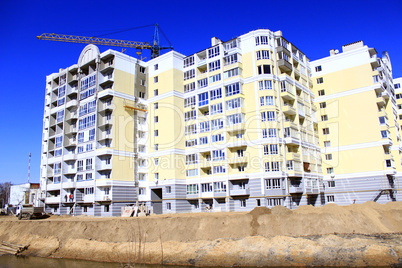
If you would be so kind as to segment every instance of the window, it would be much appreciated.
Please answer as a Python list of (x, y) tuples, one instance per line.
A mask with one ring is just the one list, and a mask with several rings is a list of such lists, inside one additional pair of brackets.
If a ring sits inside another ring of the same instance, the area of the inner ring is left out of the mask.
[(281, 179), (265, 179), (265, 185), (266, 189), (280, 189), (281, 187)]
[(211, 126), (212, 130), (222, 129), (223, 127), (223, 119), (213, 119), (215, 120), (211, 120)]
[(208, 78), (203, 78), (205, 79), (198, 80), (198, 88), (203, 88), (208, 86)]
[(88, 180), (92, 180), (92, 173), (86, 173), (86, 178), (84, 179)]
[(272, 162), (271, 165), (272, 169), (270, 170), (275, 171), (280, 171), (280, 167), (279, 162)]
[(104, 212), (109, 212), (109, 205), (104, 205)]
[(380, 124), (385, 124), (386, 122), (386, 120), (384, 116), (380, 117), (379, 116), (379, 120)]
[(237, 133), (236, 136), (237, 139), (239, 139), (243, 138), (243, 133)]
[(157, 83), (158, 81), (158, 76), (155, 76), (154, 79), (154, 83)]
[(196, 145), (197, 145), (197, 139), (193, 139), (185, 141), (185, 147), (192, 147)]
[(322, 78), (317, 78), (317, 84), (322, 84), (323, 82), (323, 78), (321, 77)]
[(335, 187), (335, 181), (328, 181), (328, 187), (331, 188)]
[(184, 107), (195, 106), (196, 104), (196, 96), (194, 96), (192, 97), (186, 98), (184, 101)]
[(397, 89), (401, 88), (400, 87), (400, 83), (396, 83), (398, 84), (394, 84), (394, 88)]
[(93, 145), (94, 144), (90, 143), (86, 145), (86, 149), (87, 153), (88, 151), (92, 151), (93, 149)]
[(209, 121), (204, 121), (206, 122), (200, 122), (199, 127), (200, 125), (200, 128), (199, 133), (203, 133), (209, 131), (210, 131), (210, 126)]
[(257, 58), (257, 60), (265, 59), (269, 59), (269, 51), (267, 50), (261, 50), (263, 51), (258, 51), (256, 52)]
[(315, 71), (318, 72), (322, 71), (322, 66), (320, 65), (315, 67)]
[(65, 102), (65, 98), (61, 98), (63, 99), (59, 99), (57, 102), (57, 106), (60, 106), (64, 104)]
[(58, 90), (58, 98), (60, 98), (64, 96), (65, 94), (65, 90), (66, 86), (64, 85), (65, 86), (61, 86)]
[(267, 111), (266, 114), (267, 112), (267, 121), (275, 121), (275, 112), (271, 111)]
[(187, 194), (198, 194), (199, 190), (198, 184), (191, 184), (187, 185)]
[(155, 89), (154, 92), (154, 96), (158, 96), (158, 89)]
[(77, 171), (83, 171), (83, 160), (79, 160), (78, 162), (77, 160)]
[(184, 81), (185, 81), (187, 80), (195, 77), (195, 71), (196, 70), (192, 69), (191, 70), (184, 72)]
[(393, 161), (389, 160), (384, 161), (386, 162), (386, 167), (392, 167), (392, 162)]
[(146, 83), (145, 79), (141, 79), (140, 82), (141, 87), (142, 86), (146, 86)]
[(183, 66), (184, 68), (194, 65), (194, 56), (190, 56), (190, 57), (184, 59), (183, 64)]
[(185, 126), (185, 135), (187, 135), (196, 134), (197, 132), (197, 128), (196, 124), (192, 124), (192, 125)]
[(323, 135), (327, 135), (331, 132), (329, 132), (329, 128), (324, 128), (322, 129), (323, 131)]
[(278, 153), (278, 145), (276, 144), (271, 144), (270, 147), (270, 153), (273, 155), (277, 155)]
[(229, 126), (237, 124), (243, 123), (243, 114), (239, 113), (237, 114), (231, 115), (227, 117), (227, 122), (228, 126)]
[(158, 130), (154, 130), (154, 136), (157, 137), (158, 135)]
[(322, 115), (321, 117), (321, 121), (328, 121), (328, 115)]
[(154, 108), (155, 110), (158, 109), (158, 103), (156, 103), (158, 102), (154, 103)]
[(215, 142), (224, 141), (224, 135), (222, 134), (215, 134), (217, 135), (212, 135), (212, 142)]
[(154, 116), (154, 123), (158, 123), (158, 116)]
[(222, 103), (217, 103), (219, 104), (211, 105), (211, 115), (222, 113)]
[(186, 165), (194, 164), (198, 163), (198, 154), (189, 154), (191, 155), (186, 155)]
[(166, 186), (166, 193), (171, 193), (171, 186)]
[(325, 159), (328, 160), (332, 160), (332, 154), (325, 154)]
[(268, 133), (267, 129), (262, 129), (262, 134), (263, 138), (267, 138), (268, 137)]
[(271, 207), (282, 205), (282, 200), (284, 199), (280, 198), (267, 198), (267, 204), (270, 208)]
[(239, 68), (235, 68), (227, 71), (225, 71), (224, 76), (225, 79), (239, 75)]
[(193, 111), (185, 112), (185, 122), (189, 121), (190, 120), (196, 119), (197, 117), (197, 111), (195, 110), (191, 110)]
[(272, 81), (270, 80), (261, 80), (263, 81), (259, 81), (259, 90), (270, 90), (274, 89), (272, 87)]
[(231, 96), (237, 94), (241, 93), (240, 92), (240, 83), (238, 82), (227, 86), (225, 86), (225, 89), (226, 97)]
[(214, 166), (213, 168), (213, 172), (214, 174), (225, 173), (226, 171), (224, 166)]
[(217, 99), (222, 98), (222, 89), (220, 88), (212, 90), (210, 92), (210, 97), (211, 101)]
[(192, 83), (185, 85), (184, 86), (184, 93), (190, 92), (195, 90), (195, 82), (192, 82)]
[(225, 154), (224, 150), (214, 150), (213, 152), (212, 150), (213, 156), (213, 161), (225, 160)]
[(215, 75), (210, 77), (210, 81), (209, 82), (210, 84), (221, 80), (221, 74), (217, 74)]
[(92, 168), (92, 159), (86, 159), (86, 170), (91, 170)]
[(226, 101), (226, 110), (231, 110), (236, 109), (242, 107), (242, 100), (241, 98), (237, 98), (235, 99), (231, 99), (233, 100)]
[(268, 39), (269, 41), (268, 36), (259, 36), (255, 38), (256, 44), (257, 45), (266, 45), (270, 44), (268, 42)]
[(246, 199), (242, 199), (238, 200), (240, 201), (240, 207), (245, 208), (246, 206)]
[(154, 70), (158, 70), (158, 64), (155, 64), (154, 66)]
[(57, 112), (57, 122), (62, 122), (64, 118), (64, 110), (60, 110), (62, 111)]
[(319, 90), (318, 93), (319, 96), (324, 96), (325, 94), (325, 90)]
[(335, 202), (334, 195), (328, 195), (327, 198), (327, 202)]
[(141, 67), (140, 65), (139, 69), (140, 73), (145, 73), (145, 69), (146, 71), (145, 67)]
[(266, 114), (267, 113), (263, 112), (261, 114), (261, 121), (264, 122), (266, 121)]
[(224, 57), (224, 65), (228, 65), (238, 62), (238, 56), (237, 54), (234, 54)]
[(324, 147), (330, 147), (331, 145), (331, 141), (324, 141)]
[(320, 104), (320, 108), (326, 108), (326, 102), (321, 102)]
[(334, 172), (333, 167), (329, 167), (331, 168), (327, 168), (327, 174), (333, 174)]
[(269, 137), (272, 138), (276, 137), (277, 136), (276, 131), (276, 129), (274, 128), (269, 128), (268, 131)]
[(58, 136), (60, 137), (56, 137), (55, 140), (55, 147), (57, 148), (62, 146), (63, 136)]
[(85, 188), (84, 191), (85, 196), (86, 195), (90, 195), (94, 194), (94, 188), (92, 187), (88, 188)]
[(267, 105), (268, 106), (273, 106), (274, 104), (274, 100), (273, 96), (264, 96), (260, 97), (260, 105), (263, 106)]
[(208, 58), (212, 58), (213, 57), (218, 56), (220, 51), (219, 50), (219, 46), (218, 46), (208, 49)]
[(220, 60), (219, 60), (209, 63), (209, 70), (210, 72), (220, 69)]
[(259, 75), (264, 74), (271, 74), (271, 66), (269, 65), (259, 65), (261, 66), (257, 66), (257, 70)]
[(201, 137), (200, 140), (200, 145), (207, 144), (208, 142), (208, 137)]

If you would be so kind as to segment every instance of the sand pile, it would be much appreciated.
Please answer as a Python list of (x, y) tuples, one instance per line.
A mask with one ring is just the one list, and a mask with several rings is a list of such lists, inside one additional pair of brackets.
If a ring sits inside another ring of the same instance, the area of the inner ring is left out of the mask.
[(260, 207), (246, 213), (209, 213), (162, 215), (140, 218), (108, 218), (53, 216), (44, 220), (19, 221), (13, 217), (0, 217), (0, 240), (18, 244), (30, 244), (27, 254), (48, 257), (59, 257), (118, 262), (132, 260), (149, 263), (161, 263), (204, 266), (228, 266), (239, 265), (246, 266), (313, 265), (377, 265), (380, 260), (385, 265), (398, 263), (398, 259), (402, 257), (402, 228), (402, 202), (394, 202), (383, 205), (372, 202), (342, 207), (332, 204), (321, 207), (303, 206), (293, 211), (279, 205), (271, 209)]

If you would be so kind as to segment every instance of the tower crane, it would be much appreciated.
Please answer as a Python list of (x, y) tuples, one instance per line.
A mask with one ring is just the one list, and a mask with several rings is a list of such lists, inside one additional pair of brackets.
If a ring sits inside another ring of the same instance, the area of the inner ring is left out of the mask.
[[(169, 49), (173, 50), (173, 47), (169, 41), (160, 28), (158, 24), (155, 24), (155, 29), (153, 39), (153, 43), (132, 41), (116, 39), (112, 39), (100, 37), (91, 37), (71, 35), (60, 34), (50, 33), (44, 33), (38, 36), (37, 35), (37, 39), (42, 40), (56, 41), (63, 42), (75, 43), (92, 44), (100, 45), (121, 47), (138, 49), (141, 51), (136, 54), (140, 55), (143, 49), (147, 49), (151, 50), (151, 59), (155, 58), (160, 56), (160, 51), (165, 49)], [(167, 47), (160, 46), (159, 35), (159, 31), (163, 34), (165, 38), (169, 43), (170, 46), (165, 46)], [(140, 27), (138, 28), (146, 27), (150, 26), (150, 25)]]

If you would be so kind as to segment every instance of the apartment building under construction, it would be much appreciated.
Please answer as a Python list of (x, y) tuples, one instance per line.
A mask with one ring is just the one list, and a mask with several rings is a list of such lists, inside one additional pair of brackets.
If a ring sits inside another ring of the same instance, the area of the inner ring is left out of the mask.
[(293, 208), (303, 204), (322, 204), (323, 188), (315, 106), (308, 58), (296, 46), (285, 39), (280, 31), (256, 30), (226, 42), (213, 37), (211, 47), (189, 56), (172, 51), (147, 62), (143, 62), (112, 50), (101, 53), (95, 45), (88, 45), (82, 52), (77, 63), (47, 77), (43, 135), (41, 184), (47, 211), (60, 214), (119, 215), (121, 207), (137, 200), (152, 205), (155, 213), (202, 211), (234, 211), (249, 210), (257, 206), (269, 206), (282, 205)]

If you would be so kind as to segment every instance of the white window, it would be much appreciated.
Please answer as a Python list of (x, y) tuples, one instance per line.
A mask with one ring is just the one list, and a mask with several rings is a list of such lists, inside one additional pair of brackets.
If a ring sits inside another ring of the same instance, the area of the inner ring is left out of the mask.
[(263, 80), (258, 82), (259, 84), (259, 90), (272, 90), (272, 81), (270, 80)]
[(208, 86), (208, 78), (203, 78), (205, 79), (198, 80), (198, 88), (203, 88)]
[(262, 129), (262, 134), (263, 138), (267, 138), (268, 137), (268, 133), (267, 129)]
[(237, 94), (239, 94), (241, 92), (240, 83), (238, 82), (227, 86), (225, 86), (225, 89), (226, 97), (231, 96)]
[(189, 154), (191, 155), (186, 155), (186, 165), (194, 164), (198, 163), (198, 154)]
[(185, 126), (185, 135), (187, 135), (196, 134), (197, 132), (197, 125), (195, 124), (191, 124), (193, 125)]
[(268, 36), (259, 36), (255, 38), (256, 44), (257, 45), (267, 45), (270, 43), (268, 43), (269, 41)]
[(329, 128), (325, 128), (321, 129), (323, 130), (323, 135), (328, 135), (330, 133)]
[(193, 120), (197, 118), (197, 111), (195, 110), (191, 110), (193, 111), (186, 112), (185, 115), (185, 121)]
[(218, 103), (218, 104), (211, 105), (211, 115), (222, 113), (222, 103)]
[(259, 75), (262, 74), (271, 74), (271, 66), (266, 64), (258, 66), (257, 67), (257, 71)]
[(325, 159), (328, 160), (332, 160), (332, 154), (325, 154)]
[(55, 140), (55, 147), (57, 148), (62, 146), (63, 136), (58, 136), (60, 137), (56, 137)]
[(200, 145), (207, 144), (208, 144), (208, 137), (200, 137)]
[(225, 172), (225, 167), (223, 166), (214, 166), (213, 168), (213, 172), (214, 174), (225, 173), (226, 171)]
[(154, 158), (154, 162), (155, 166), (158, 166), (159, 164), (159, 158)]
[(320, 65), (315, 67), (315, 71), (318, 72), (322, 71), (322, 66)]
[(92, 187), (88, 188), (85, 188), (84, 191), (85, 196), (86, 195), (90, 195), (94, 194), (94, 188)]
[(86, 159), (86, 170), (92, 170), (92, 159), (90, 158), (91, 159)]
[(222, 129), (223, 127), (223, 119), (213, 119), (215, 120), (211, 120), (211, 126), (212, 130)]
[(210, 125), (209, 121), (204, 121), (206, 122), (200, 122), (200, 128), (199, 133), (207, 132), (210, 131)]
[(276, 144), (271, 144), (270, 147), (270, 153), (273, 155), (277, 155), (278, 153), (278, 145)]
[(210, 81), (209, 82), (210, 84), (221, 80), (221, 74), (217, 74), (215, 75), (210, 77)]
[(321, 77), (322, 78), (317, 78), (316, 82), (317, 80), (317, 84), (322, 84), (323, 82), (323, 78)]
[(220, 88), (212, 90), (210, 92), (210, 97), (211, 101), (217, 99), (222, 98), (222, 89)]
[(215, 134), (217, 135), (212, 135), (212, 142), (215, 142), (224, 141), (224, 135), (222, 134)]
[(331, 188), (335, 187), (335, 181), (328, 181), (328, 187)]
[(157, 83), (158, 81), (158, 76), (155, 76), (154, 79), (154, 83)]
[(184, 107), (195, 106), (196, 104), (196, 96), (194, 96), (192, 97), (186, 98), (184, 102)]
[(243, 114), (239, 113), (237, 114), (231, 115), (227, 117), (227, 122), (228, 126), (234, 125), (237, 124), (243, 123), (244, 119), (243, 121)]
[(321, 121), (328, 121), (328, 115), (322, 115), (321, 117)]
[(190, 56), (190, 57), (185, 58), (183, 62), (183, 66), (184, 68), (194, 65), (194, 56)]
[(211, 58), (219, 55), (220, 51), (219, 50), (219, 46), (218, 46), (208, 49), (208, 58)]
[(267, 111), (267, 121), (275, 121), (275, 112), (271, 111)]
[(334, 172), (333, 167), (329, 167), (331, 168), (327, 168), (327, 174), (333, 174)]
[(224, 65), (228, 65), (238, 62), (238, 56), (237, 54), (234, 54), (224, 57)]
[(146, 195), (146, 188), (140, 187), (139, 190), (139, 195)]
[(223, 150), (214, 150), (213, 152), (212, 150), (213, 156), (213, 161), (225, 160), (225, 151)]
[(198, 194), (199, 190), (198, 184), (191, 184), (187, 185), (187, 194)]
[(242, 107), (242, 102), (243, 102), (241, 98), (237, 98), (235, 99), (231, 99), (233, 100), (226, 101), (226, 110), (231, 110), (236, 109)]
[(209, 70), (210, 72), (220, 69), (220, 60), (219, 60), (209, 63)]
[(272, 138), (273, 138), (277, 136), (276, 131), (276, 129), (274, 128), (270, 128), (268, 129), (269, 137)]
[(235, 68), (227, 71), (225, 71), (224, 76), (225, 79), (239, 75), (239, 68)]
[(280, 166), (279, 162), (271, 162), (271, 170), (274, 171), (280, 171)]
[(196, 70), (193, 69), (189, 70), (185, 72), (184, 73), (184, 81), (185, 81), (187, 80), (195, 77), (195, 71)]
[(331, 145), (331, 141), (324, 141), (324, 147), (330, 147)]
[(169, 202), (165, 204), (167, 205), (166, 206), (167, 210), (171, 210), (171, 203)]
[(185, 141), (185, 147), (192, 147), (197, 145), (197, 139), (193, 139)]
[(226, 183), (224, 182), (214, 182), (214, 192), (226, 192)]
[(270, 208), (271, 207), (282, 205), (282, 200), (284, 199), (278, 198), (267, 198), (267, 204)]
[(212, 183), (202, 183), (201, 186), (201, 192), (212, 192), (213, 190)]
[(155, 64), (154, 66), (154, 70), (158, 70), (158, 64)]
[(335, 202), (335, 200), (334, 195), (328, 195), (327, 198), (327, 202)]
[(184, 93), (190, 92), (195, 90), (195, 82), (192, 82), (192, 83), (184, 85)]
[(256, 52), (257, 58), (257, 60), (265, 59), (269, 59), (269, 51), (267, 50), (261, 50), (263, 51), (258, 51)]

